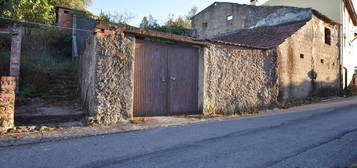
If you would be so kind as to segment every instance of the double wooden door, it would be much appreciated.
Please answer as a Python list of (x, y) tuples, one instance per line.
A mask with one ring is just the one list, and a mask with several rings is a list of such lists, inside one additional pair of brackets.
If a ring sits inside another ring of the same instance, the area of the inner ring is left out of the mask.
[(136, 46), (134, 74), (135, 78), (134, 83), (134, 116), (153, 116), (170, 115), (193, 114), (198, 112), (197, 93), (198, 95), (198, 48), (187, 47), (147, 41), (137, 41)]

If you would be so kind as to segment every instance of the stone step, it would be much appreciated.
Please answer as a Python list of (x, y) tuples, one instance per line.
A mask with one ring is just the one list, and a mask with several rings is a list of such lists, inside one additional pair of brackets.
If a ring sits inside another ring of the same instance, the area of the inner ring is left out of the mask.
[(72, 73), (76, 73), (76, 71), (71, 69), (67, 69), (69, 70), (52, 70), (48, 72), (51, 74), (63, 74)]
[(49, 93), (72, 93), (76, 91), (78, 89), (74, 88), (51, 88), (49, 91)]
[(50, 76), (49, 79), (52, 80), (72, 80), (76, 79), (76, 76)]
[(67, 92), (54, 91), (53, 92), (49, 92), (49, 97), (59, 98), (66, 97), (74, 97), (75, 93), (76, 92), (71, 91), (73, 92), (69, 92), (65, 91)]
[(79, 121), (83, 118), (83, 114), (74, 114), (72, 115), (58, 115), (32, 116), (15, 116), (15, 124), (18, 125), (24, 125), (41, 124), (51, 124), (68, 122)]
[(73, 95), (49, 95), (49, 97), (47, 97), (51, 100), (60, 101), (72, 101), (76, 99), (77, 98)]
[(76, 90), (77, 88), (77, 86), (75, 85), (49, 85), (50, 90), (58, 90), (62, 89), (69, 90)]
[(50, 81), (49, 84), (49, 86), (64, 86), (62, 85), (67, 86), (76, 86), (76, 83), (73, 81)]

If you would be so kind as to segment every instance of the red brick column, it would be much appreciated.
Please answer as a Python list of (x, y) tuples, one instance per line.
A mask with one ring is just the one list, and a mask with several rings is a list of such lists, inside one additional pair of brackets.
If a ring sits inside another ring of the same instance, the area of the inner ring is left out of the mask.
[(15, 77), (1, 77), (1, 83), (0, 102), (0, 131), (3, 131), (14, 127), (14, 111), (15, 99), (16, 79)]

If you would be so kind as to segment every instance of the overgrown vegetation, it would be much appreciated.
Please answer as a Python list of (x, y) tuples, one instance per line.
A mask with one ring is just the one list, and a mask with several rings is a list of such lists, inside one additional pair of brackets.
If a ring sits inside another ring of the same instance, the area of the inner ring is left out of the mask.
[(120, 12), (114, 11), (116, 12), (105, 12), (101, 11), (98, 16), (95, 17), (95, 19), (101, 22), (109, 22), (122, 24), (126, 24), (131, 20), (135, 18), (134, 15), (131, 14), (127, 12), (122, 13)]
[(302, 100), (297, 100), (288, 102), (284, 102), (280, 101), (276, 103), (276, 106), (281, 109), (286, 109), (298, 106), (302, 106), (300, 105), (315, 103), (321, 101), (322, 98), (320, 97), (312, 97)]
[(18, 96), (28, 98), (33, 98), (38, 97), (43, 99), (47, 99), (48, 97), (48, 93), (40, 91), (39, 89), (34, 86), (26, 86), (28, 87), (21, 88), (19, 92), (18, 91)]
[(142, 19), (142, 21), (140, 25), (141, 28), (145, 28), (163, 32), (181, 35), (185, 35), (192, 27), (191, 22), (191, 17), (193, 17), (197, 12), (197, 7), (193, 7), (186, 16), (182, 17), (183, 16), (176, 17), (172, 14), (170, 14), (168, 20), (162, 25), (159, 24), (156, 19), (154, 19), (152, 15), (146, 16)]
[(357, 94), (357, 86), (349, 86), (351, 87), (347, 87), (344, 91), (344, 95), (347, 97), (356, 96)]
[[(71, 60), (71, 36), (70, 32), (56, 30), (54, 29), (29, 29), (27, 28), (24, 33), (22, 45), (20, 77), (20, 89), (17, 96), (18, 104), (29, 98), (33, 98), (38, 97), (46, 100), (49, 96), (48, 92), (49, 90), (50, 75), (52, 72), (61, 71), (72, 70), (74, 66)], [(2, 45), (0, 52), (0, 75), (8, 75), (10, 59), (10, 46), (6, 45)]]
[(55, 20), (55, 14), (54, 9), (56, 6), (60, 6), (72, 8), (80, 10), (84, 10), (86, 6), (90, 4), (92, 0), (0, 0), (0, 16), (2, 16), (22, 21), (28, 21), (46, 24), (50, 25), (54, 24)]

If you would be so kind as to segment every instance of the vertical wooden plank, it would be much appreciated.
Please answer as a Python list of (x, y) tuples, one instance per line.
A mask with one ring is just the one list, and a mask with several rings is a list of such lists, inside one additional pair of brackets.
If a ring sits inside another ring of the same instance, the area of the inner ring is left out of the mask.
[(134, 84), (135, 82), (134, 95), (134, 116), (146, 116), (165, 115), (167, 112), (166, 106), (167, 104), (167, 89), (166, 91), (167, 83), (166, 77), (167, 75), (167, 50), (164, 46), (149, 42), (142, 41), (138, 41), (137, 43), (135, 59), (135, 68), (134, 77), (135, 75)]
[(198, 50), (194, 48), (186, 47), (173, 46), (168, 50), (170, 50), (169, 59), (168, 57), (169, 71), (170, 84), (169, 91), (169, 108), (170, 114), (174, 115), (185, 114), (194, 114), (198, 113), (198, 104), (197, 100), (198, 92)]

